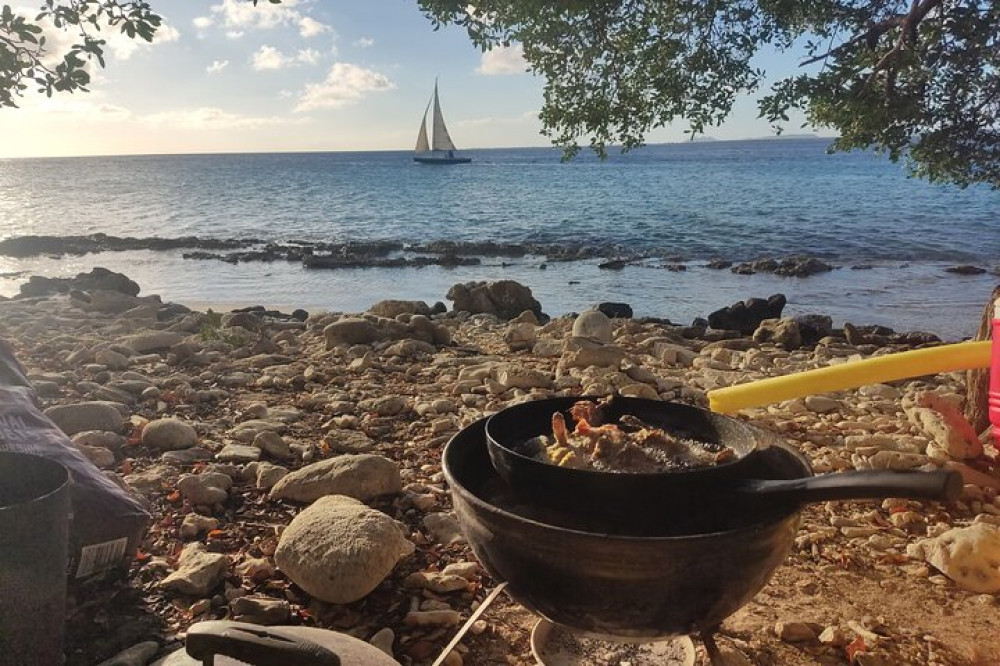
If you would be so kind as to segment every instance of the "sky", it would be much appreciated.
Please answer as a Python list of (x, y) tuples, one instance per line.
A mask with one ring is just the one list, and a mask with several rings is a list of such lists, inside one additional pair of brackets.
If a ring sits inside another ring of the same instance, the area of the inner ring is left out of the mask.
[[(0, 108), (0, 158), (90, 155), (297, 151), (409, 150), (414, 146), (420, 120), (438, 76), (442, 109), (452, 137), (459, 148), (549, 146), (537, 116), (543, 101), (543, 79), (526, 71), (518, 46), (481, 53), (462, 30), (454, 27), (435, 31), (414, 0), (286, 0), (278, 6), (262, 1), (256, 8), (249, 0), (152, 0), (153, 9), (165, 19), (152, 44), (107, 31), (107, 69), (95, 69), (89, 93), (57, 94), (50, 98), (29, 92), (16, 109)], [(766, 121), (757, 119), (756, 103), (748, 97), (738, 102), (729, 122), (707, 133), (717, 139), (755, 138), (774, 134)], [(777, 75), (794, 71), (796, 63), (790, 55), (764, 54), (762, 64)], [(685, 140), (684, 125), (679, 124), (650, 133), (649, 143)], [(15, 0), (14, 7), (33, 17), (42, 0)], [(72, 34), (52, 34), (49, 44), (71, 44)], [(800, 132), (801, 118), (793, 118), (786, 131)]]

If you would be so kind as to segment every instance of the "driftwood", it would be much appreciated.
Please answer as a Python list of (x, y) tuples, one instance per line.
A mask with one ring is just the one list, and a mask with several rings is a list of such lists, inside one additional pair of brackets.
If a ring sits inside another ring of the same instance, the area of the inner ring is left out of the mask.
[[(978, 433), (984, 432), (990, 425), (988, 412), (989, 368), (967, 370), (966, 379), (967, 398), (966, 405), (966, 417)], [(1000, 284), (993, 291), (983, 312), (979, 328), (974, 336), (974, 340), (991, 340), (991, 329), (993, 314), (993, 304), (1000, 296)]]

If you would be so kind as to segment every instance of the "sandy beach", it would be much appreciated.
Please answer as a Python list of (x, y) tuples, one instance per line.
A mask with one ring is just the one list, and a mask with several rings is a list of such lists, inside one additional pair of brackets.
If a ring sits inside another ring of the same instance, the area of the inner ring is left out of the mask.
[[(138, 656), (126, 663), (148, 664), (179, 648), (186, 628), (202, 620), (225, 619), (334, 629), (381, 646), (402, 664), (429, 665), (497, 582), (481, 569), (461, 533), (441, 467), (441, 452), (454, 433), (486, 416), (524, 400), (561, 395), (630, 395), (707, 406), (707, 390), (940, 343), (930, 337), (862, 327), (846, 333), (821, 319), (754, 322), (749, 332), (667, 324), (651, 319), (547, 317), (524, 287), (470, 287), (436, 314), (424, 302), (382, 301), (362, 313), (253, 310), (213, 315), (148, 296), (81, 283), (57, 293), (0, 301), (0, 336), (12, 344), (43, 406), (113, 404), (123, 420), (117, 429), (58, 423), (89, 458), (143, 498), (153, 522), (129, 570), (116, 578), (71, 586), (66, 649), (68, 666), (94, 666), (128, 649)], [(892, 499), (808, 505), (791, 553), (754, 600), (726, 620), (718, 638), (732, 665), (889, 664), (982, 665), (1000, 663), (1000, 571), (993, 549), (1000, 549), (1000, 474), (990, 438), (972, 439), (955, 418), (965, 398), (964, 372), (873, 385), (743, 410), (737, 416), (779, 434), (808, 458), (817, 473), (862, 469), (959, 469), (967, 481), (960, 500), (949, 504)], [(537, 617), (503, 594), (473, 626), (445, 664), (530, 666), (535, 663), (528, 642)], [(292, 521), (308, 510), (346, 531), (363, 521), (382, 531), (364, 537), (375, 545), (361, 563), (332, 543), (316, 544)], [(958, 553), (957, 549), (977, 538), (982, 546)], [(698, 665), (709, 662), (696, 638)]]

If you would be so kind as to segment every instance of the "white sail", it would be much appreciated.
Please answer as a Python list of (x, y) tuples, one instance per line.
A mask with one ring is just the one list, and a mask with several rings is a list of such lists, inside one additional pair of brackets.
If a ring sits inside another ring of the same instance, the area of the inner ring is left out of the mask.
[(433, 150), (450, 151), (457, 150), (451, 138), (445, 125), (438, 98), (437, 83), (435, 82), (434, 96), (433, 100), (434, 104), (433, 129), (432, 146)]
[(430, 101), (421, 121), (415, 151), (418, 152), (428, 152), (430, 149), (427, 133), (426, 123), (427, 115), (430, 106)]

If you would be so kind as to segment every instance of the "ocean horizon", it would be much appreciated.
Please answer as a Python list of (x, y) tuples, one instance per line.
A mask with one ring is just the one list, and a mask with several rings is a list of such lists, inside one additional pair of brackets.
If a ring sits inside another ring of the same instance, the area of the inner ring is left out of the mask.
[[(255, 239), (264, 245), (393, 243), (389, 256), (403, 259), (428, 253), (419, 248), (449, 243), (469, 251), (485, 244), (528, 248), (524, 253), (479, 257), (480, 264), (308, 269), (299, 261), (227, 261), (183, 258), (190, 250), (135, 250), (74, 255), (0, 256), (0, 295), (12, 296), (30, 274), (67, 277), (99, 265), (126, 273), (149, 292), (180, 303), (360, 311), (384, 297), (443, 301), (450, 285), (476, 280), (514, 279), (528, 286), (551, 316), (581, 311), (600, 301), (628, 301), (638, 316), (664, 317), (681, 324), (742, 299), (786, 293), (788, 314), (829, 313), (837, 323), (882, 324), (901, 330), (924, 330), (955, 340), (973, 334), (1000, 267), (1000, 193), (981, 186), (963, 189), (907, 178), (901, 166), (868, 152), (825, 154), (831, 138), (797, 138), (655, 144), (601, 161), (588, 152), (563, 164), (558, 148), (464, 149), (472, 164), (435, 168), (414, 164), (408, 151), (253, 153), (0, 159), (0, 241), (30, 235), (62, 237), (102, 233), (118, 237), (152, 238)], [(811, 277), (784, 277), (767, 273), (741, 275), (705, 267), (712, 258), (738, 262), (794, 255), (816, 257), (836, 268)], [(945, 270), (963, 264), (986, 272), (957, 276)], [(613, 259), (623, 261), (619, 271), (598, 268)], [(535, 253), (535, 248), (559, 248), (559, 257)]]

